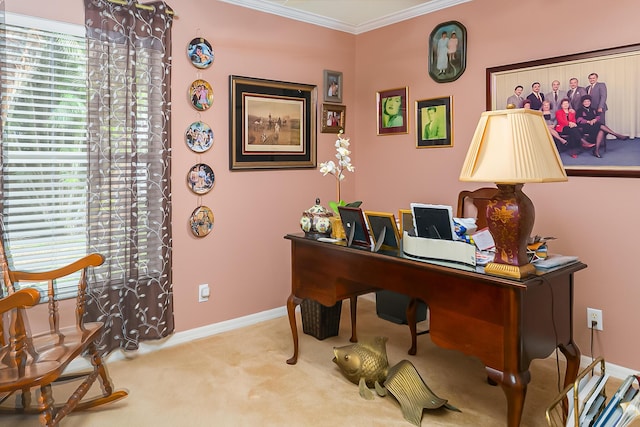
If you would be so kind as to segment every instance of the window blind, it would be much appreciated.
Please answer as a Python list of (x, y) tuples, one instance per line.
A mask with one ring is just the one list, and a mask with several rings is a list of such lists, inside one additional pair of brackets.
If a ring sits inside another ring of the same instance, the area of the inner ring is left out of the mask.
[[(88, 174), (87, 141), (87, 122), (86, 45), (82, 27), (73, 25), (75, 34), (71, 34), (69, 24), (61, 24), (59, 31), (54, 23), (47, 21), (47, 29), (38, 28), (34, 25), (15, 24), (7, 16), (7, 23), (1, 23), (0, 54), (2, 130), (2, 209), (5, 232), (5, 241), (10, 263), (15, 270), (41, 271), (61, 267), (87, 254), (87, 178)], [(76, 292), (77, 276), (57, 283), (61, 298), (71, 296)]]

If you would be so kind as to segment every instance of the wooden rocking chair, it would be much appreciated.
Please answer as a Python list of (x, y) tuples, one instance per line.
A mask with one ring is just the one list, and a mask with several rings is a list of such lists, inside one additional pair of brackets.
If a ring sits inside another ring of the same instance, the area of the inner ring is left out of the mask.
[[(101, 358), (97, 351), (95, 342), (99, 337), (104, 324), (98, 322), (84, 323), (83, 318), (87, 283), (86, 276), (88, 268), (101, 265), (105, 259), (99, 254), (91, 254), (65, 267), (48, 272), (30, 273), (9, 270), (3, 244), (0, 238), (0, 265), (3, 275), (2, 293), (3, 297), (0, 301), (0, 413), (39, 413), (41, 425), (56, 426), (69, 412), (87, 409), (126, 397), (129, 392), (122, 390), (114, 391)], [(77, 298), (75, 302), (75, 322), (70, 326), (61, 326), (58, 297), (56, 293), (55, 280), (80, 271)], [(73, 380), (82, 381), (64, 404), (56, 404), (53, 398), (52, 383)], [(48, 310), (37, 306), (40, 299), (40, 292), (34, 288), (25, 288), (18, 290), (16, 284), (24, 282), (48, 282)], [(62, 374), (70, 363), (84, 355), (90, 356), (93, 368), (90, 372)], [(43, 332), (31, 333), (29, 325), (35, 325), (38, 313), (48, 314), (49, 327)], [(82, 401), (85, 395), (97, 378), (101, 379), (102, 395)], [(31, 390), (39, 391), (36, 405), (31, 402)], [(15, 405), (10, 406), (5, 403), (15, 394)]]

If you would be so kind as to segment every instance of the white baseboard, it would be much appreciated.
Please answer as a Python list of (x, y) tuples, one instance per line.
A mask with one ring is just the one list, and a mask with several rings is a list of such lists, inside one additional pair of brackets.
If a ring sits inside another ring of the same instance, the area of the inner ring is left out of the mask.
[[(605, 370), (611, 377), (616, 378), (622, 380), (626, 378), (630, 375), (635, 375), (638, 371), (634, 371), (628, 368), (613, 364), (605, 361)], [(583, 355), (581, 357), (581, 369), (585, 368), (592, 363), (592, 358), (587, 356)]]
[[(103, 360), (107, 363), (111, 363), (120, 360), (133, 359), (145, 354), (170, 347), (215, 335), (224, 332), (237, 329), (287, 315), (286, 306), (282, 306), (277, 308), (213, 324), (176, 333), (167, 338), (156, 341), (148, 341), (141, 343), (138, 350), (131, 352), (126, 352), (122, 350), (116, 350)], [(67, 372), (75, 372), (92, 369), (91, 363), (88, 359), (78, 358), (69, 365)]]
[[(145, 354), (218, 334), (248, 326), (287, 315), (286, 306), (277, 308), (213, 324), (176, 333), (165, 339), (142, 343), (137, 351), (133, 352), (115, 351), (104, 360), (107, 363), (128, 359), (133, 359)], [(631, 369), (605, 362), (605, 370), (611, 377), (622, 379), (637, 373)], [(74, 372), (91, 369), (90, 360), (79, 358), (70, 364), (67, 371)], [(581, 355), (581, 369), (587, 367), (592, 361), (590, 357)], [(375, 293), (369, 293), (359, 297), (375, 302)]]

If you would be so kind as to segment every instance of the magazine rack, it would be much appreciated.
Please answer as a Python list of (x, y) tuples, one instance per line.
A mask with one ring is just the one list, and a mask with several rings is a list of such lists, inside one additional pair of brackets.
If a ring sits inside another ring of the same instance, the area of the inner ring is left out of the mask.
[[(546, 419), (549, 427), (580, 427), (584, 425), (590, 425), (598, 416), (604, 406), (606, 399), (605, 387), (603, 386), (598, 388), (595, 384), (587, 389), (589, 383), (586, 377), (599, 375), (602, 377), (601, 381), (606, 384), (607, 378), (605, 374), (605, 362), (602, 357), (598, 357), (589, 366), (579, 373), (574, 383), (567, 386), (553, 401), (546, 411)], [(583, 410), (589, 411), (591, 408), (594, 412), (592, 417), (589, 422), (580, 423), (580, 416)], [(600, 403), (595, 403), (587, 408), (588, 402), (595, 402), (597, 398)], [(581, 389), (580, 384), (583, 385)]]

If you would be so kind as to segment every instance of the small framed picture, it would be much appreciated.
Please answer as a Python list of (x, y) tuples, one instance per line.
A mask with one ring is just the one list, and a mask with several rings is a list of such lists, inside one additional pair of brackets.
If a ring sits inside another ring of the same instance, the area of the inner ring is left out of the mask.
[(373, 241), (375, 249), (379, 248), (385, 250), (394, 250), (400, 248), (400, 237), (395, 217), (393, 213), (385, 213), (381, 212), (365, 211), (364, 213)]
[(460, 22), (454, 21), (450, 21), (437, 25), (431, 33), (429, 39), (429, 58), (428, 62), (429, 66), (429, 74), (432, 79), (439, 83), (451, 82), (456, 80), (464, 73), (466, 66), (466, 60), (467, 32), (465, 27)]
[(213, 170), (209, 165), (202, 163), (193, 165), (187, 175), (187, 184), (193, 192), (200, 195), (208, 193), (213, 188), (215, 177)]
[(452, 97), (445, 97), (416, 101), (416, 132), (417, 148), (453, 147), (452, 123), (453, 119), (452, 110)]
[(399, 233), (402, 239), (403, 235), (404, 237), (404, 232), (411, 233), (414, 231), (413, 218), (413, 214), (411, 209), (399, 209), (398, 215), (399, 221)]
[(407, 113), (408, 91), (408, 87), (393, 89), (377, 92), (378, 135), (404, 134), (408, 133), (408, 117)]
[(342, 91), (343, 81), (342, 72), (328, 70), (324, 70), (323, 76), (324, 86), (324, 101), (327, 102), (342, 103)]
[(212, 130), (209, 125), (201, 121), (195, 121), (187, 129), (185, 133), (186, 144), (193, 152), (200, 153), (204, 152), (211, 148), (213, 143), (214, 135)]
[(323, 104), (322, 113), (322, 124), (321, 133), (333, 133), (337, 134), (340, 130), (344, 131), (346, 116), (346, 106), (342, 105), (327, 104)]
[(200, 206), (194, 210), (190, 218), (190, 227), (193, 235), (197, 237), (203, 237), (209, 234), (213, 228), (214, 222), (214, 216), (210, 208), (204, 206)]
[(214, 58), (214, 53), (210, 43), (205, 38), (193, 38), (189, 44), (187, 50), (188, 57), (195, 67), (201, 69), (205, 69), (212, 65)]
[(370, 238), (363, 214), (361, 208), (341, 206), (338, 206), (339, 215), (345, 232), (348, 247), (354, 245), (364, 247), (370, 247), (371, 245)]
[(188, 94), (189, 99), (193, 107), (197, 110), (202, 111), (206, 110), (212, 106), (213, 100), (213, 90), (210, 84), (206, 80), (198, 79), (193, 81), (189, 89)]

